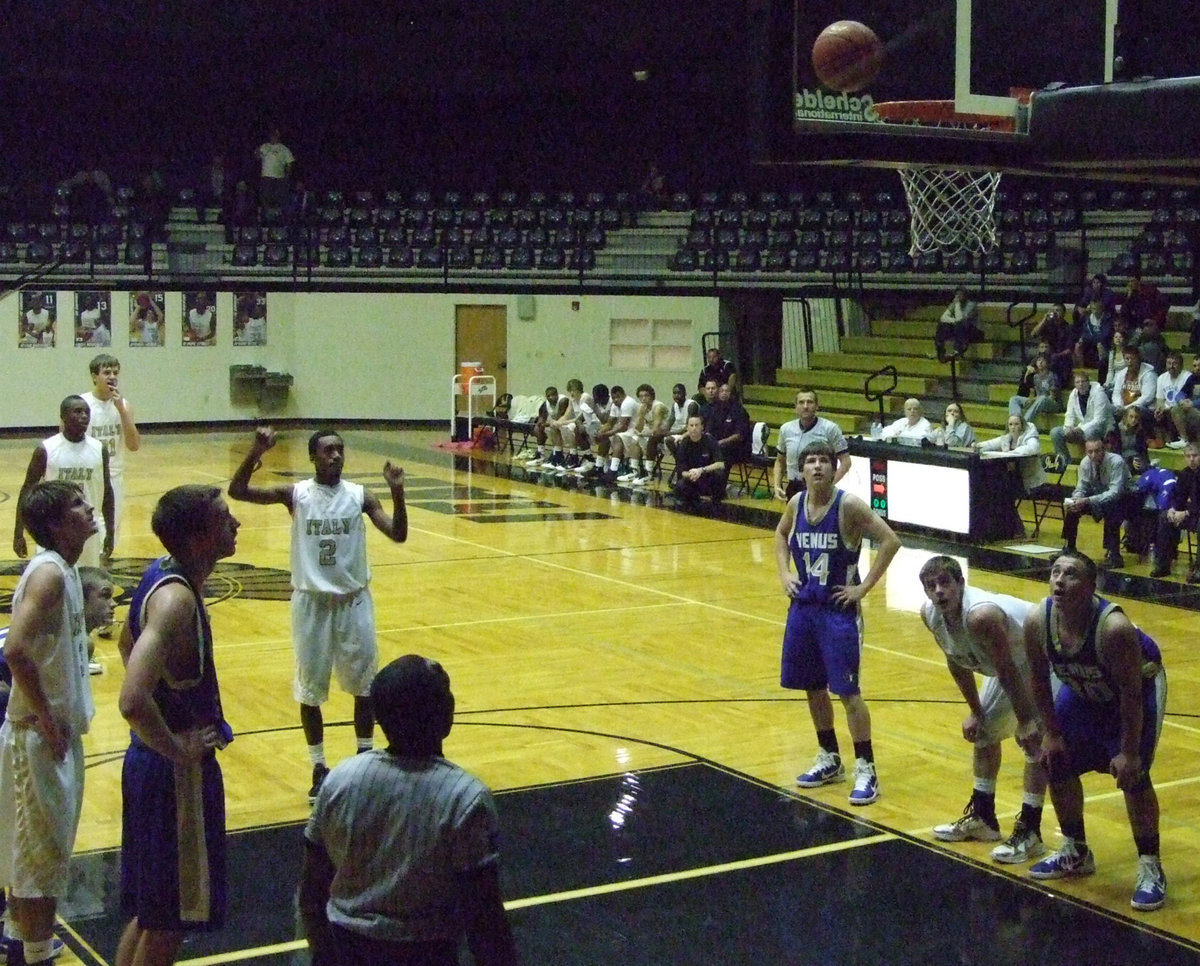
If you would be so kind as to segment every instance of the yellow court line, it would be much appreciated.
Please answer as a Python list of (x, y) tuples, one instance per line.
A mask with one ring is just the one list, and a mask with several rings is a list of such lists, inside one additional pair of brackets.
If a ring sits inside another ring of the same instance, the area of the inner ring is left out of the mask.
[[(505, 909), (509, 911), (609, 894), (772, 865), (897, 840), (899, 836), (892, 833), (882, 833), (865, 838), (859, 838), (798, 850), (652, 876), (513, 900), (504, 903)], [(256, 956), (273, 955), (302, 949), (307, 945), (303, 939), (269, 946), (180, 961), (179, 966), (205, 966), (242, 961)]]

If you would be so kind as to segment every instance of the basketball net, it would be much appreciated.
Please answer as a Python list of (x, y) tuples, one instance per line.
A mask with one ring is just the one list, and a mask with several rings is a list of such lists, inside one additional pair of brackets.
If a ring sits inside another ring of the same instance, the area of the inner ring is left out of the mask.
[(992, 251), (998, 245), (994, 214), (995, 198), (1001, 175), (998, 171), (938, 167), (926, 165), (907, 165), (899, 169), (911, 216), (911, 256), (937, 250), (948, 256), (963, 252), (981, 254)]

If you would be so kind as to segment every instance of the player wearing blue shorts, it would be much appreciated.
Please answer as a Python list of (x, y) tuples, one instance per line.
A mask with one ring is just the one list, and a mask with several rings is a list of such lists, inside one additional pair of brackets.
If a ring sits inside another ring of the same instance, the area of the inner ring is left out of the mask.
[[(1081, 553), (1071, 552), (1058, 555), (1050, 570), (1050, 596), (1032, 610), (1024, 622), (1025, 645), (1029, 656), (1033, 693), (1043, 724), (1040, 758), (1048, 773), (1050, 793), (1064, 838), (1060, 850), (1032, 866), (1029, 874), (1038, 880), (1087, 875), (1095, 871), (1094, 855), (1086, 844), (1081, 775), (1092, 770), (1113, 775), (1124, 796), (1139, 857), (1138, 876), (1130, 906), (1141, 911), (1159, 909), (1166, 901), (1166, 881), (1160, 860), (1159, 803), (1149, 775), (1165, 709), (1166, 683), (1159, 646), (1131, 623), (1119, 607), (1095, 594), (1096, 564)], [(1051, 693), (1050, 670), (1063, 682), (1056, 698)]]
[(116, 958), (116, 966), (171, 964), (187, 931), (219, 929), (223, 924), (226, 906), (224, 800), (222, 776), (215, 752), (232, 741), (232, 733), (224, 719), (213, 658), (213, 639), (201, 588), (218, 561), (235, 553), (238, 524), (216, 487), (192, 485), (173, 488), (161, 497), (152, 517), (152, 530), (170, 554), (148, 567), (131, 601), (130, 615), (119, 645), (127, 668), (118, 704), (133, 733), (122, 771), (123, 818), (121, 864), (121, 908), (132, 919), (121, 936)]
[[(799, 461), (807, 489), (789, 499), (775, 533), (775, 552), (783, 590), (791, 600), (782, 649), (781, 686), (805, 691), (820, 750), (811, 768), (796, 779), (799, 787), (812, 788), (843, 779), (844, 770), (834, 729), (831, 692), (839, 697), (845, 710), (856, 757), (855, 780), (849, 798), (852, 805), (868, 805), (880, 796), (872, 748), (870, 714), (859, 689), (862, 638), (859, 602), (881, 578), (901, 544), (889, 525), (859, 498), (834, 487), (833, 451), (827, 442), (815, 441), (804, 448)], [(862, 538), (869, 537), (877, 547), (870, 570), (860, 582), (857, 572)]]

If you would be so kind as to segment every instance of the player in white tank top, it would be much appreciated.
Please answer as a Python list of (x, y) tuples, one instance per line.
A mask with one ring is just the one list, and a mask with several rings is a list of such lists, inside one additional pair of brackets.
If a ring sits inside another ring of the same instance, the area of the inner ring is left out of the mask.
[[(957, 560), (947, 556), (934, 556), (924, 564), (919, 577), (928, 600), (922, 605), (922, 619), (946, 656), (948, 667), (970, 710), (962, 726), (963, 737), (974, 745), (972, 796), (959, 820), (934, 827), (934, 836), (943, 841), (998, 841), (1001, 837), (995, 809), (995, 788), (1001, 762), (1001, 740), (1016, 736), (1022, 745), (1032, 747), (1039, 734), (1038, 718), (1032, 695), (1022, 624), (1033, 605), (1016, 598), (967, 587)], [(1047, 779), (1034, 754), (1026, 753), (1022, 809), (1010, 838), (991, 852), (994, 861), (1019, 864), (1044, 852), (1040, 827)], [(985, 676), (981, 690), (976, 684), (975, 673)]]

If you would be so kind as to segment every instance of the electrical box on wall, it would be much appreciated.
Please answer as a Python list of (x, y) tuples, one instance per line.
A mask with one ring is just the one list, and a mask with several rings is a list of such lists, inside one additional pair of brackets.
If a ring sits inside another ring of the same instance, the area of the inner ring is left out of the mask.
[(522, 320), (528, 321), (535, 319), (536, 313), (536, 304), (534, 296), (530, 295), (518, 295), (516, 304), (518, 317)]

